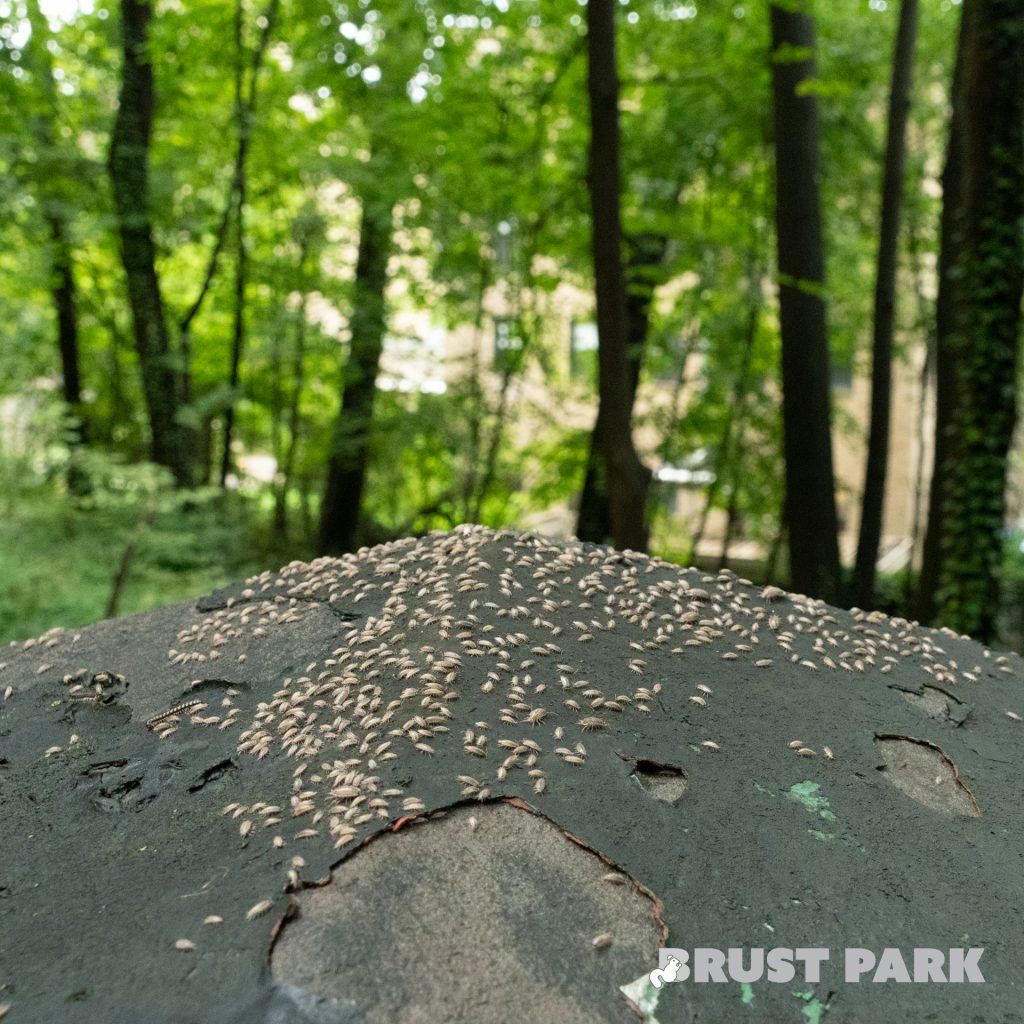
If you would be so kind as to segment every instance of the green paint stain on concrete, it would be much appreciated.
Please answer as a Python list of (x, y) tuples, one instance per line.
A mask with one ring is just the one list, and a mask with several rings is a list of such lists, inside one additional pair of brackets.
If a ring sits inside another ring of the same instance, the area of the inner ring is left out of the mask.
[(820, 795), (820, 784), (810, 781), (806, 781), (792, 785), (788, 792), (789, 798), (801, 804), (811, 813), (816, 813), (823, 819), (829, 821), (837, 820), (835, 815), (829, 808), (829, 802), (824, 796)]
[(754, 994), (752, 985), (749, 983), (742, 983), (741, 985), (742, 995), (741, 1000), (744, 1006), (750, 1006), (754, 999)]
[(802, 1014), (807, 1020), (809, 1024), (820, 1024), (824, 1013), (824, 1005), (818, 1000), (813, 998), (802, 1010)]
[(796, 998), (804, 1000), (806, 1004), (801, 1011), (808, 1024), (820, 1024), (824, 1015), (826, 1007), (821, 1001), (815, 998), (813, 991), (793, 992)]

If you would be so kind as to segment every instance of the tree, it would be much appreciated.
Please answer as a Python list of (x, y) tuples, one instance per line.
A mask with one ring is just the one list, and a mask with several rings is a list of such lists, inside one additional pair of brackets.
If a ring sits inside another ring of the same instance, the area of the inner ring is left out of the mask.
[(319, 548), (320, 554), (339, 554), (355, 549), (362, 506), (376, 393), (376, 385), (386, 323), (385, 293), (392, 228), (392, 202), (379, 191), (363, 197), (358, 250), (350, 322), (350, 348), (345, 367), (340, 411), (336, 423), (329, 457), (327, 482), (321, 511)]
[(149, 155), (154, 109), (154, 79), (149, 47), (149, 26), (153, 9), (147, 0), (121, 0), (123, 60), (118, 110), (110, 143), (109, 166), (135, 340), (151, 432), (152, 461), (168, 467), (178, 485), (189, 486), (193, 477), (193, 431), (177, 419), (186, 395), (186, 369), (179, 364), (171, 347), (155, 260), (149, 189)]
[[(57, 344), (62, 372), (63, 398), (70, 414), (74, 418), (73, 433), (78, 441), (86, 441), (86, 429), (82, 401), (76, 287), (66, 194), (66, 148), (59, 145), (55, 117), (58, 106), (52, 56), (47, 48), (49, 37), (48, 25), (37, 0), (29, 0), (28, 11), (31, 28), (29, 54), (39, 85), (41, 105), (34, 118), (35, 137), (44, 163), (45, 172), (37, 176), (37, 186), (41, 194), (41, 204), (51, 243), (51, 289), (57, 330)], [(73, 485), (77, 477), (73, 473), (68, 482)]]
[(824, 278), (824, 255), (819, 187), (820, 174), (818, 105), (810, 86), (816, 78), (814, 21), (801, 2), (790, 7), (771, 6), (772, 59), (776, 164), (776, 218), (782, 362), (783, 416), (786, 492), (785, 515), (788, 525), (792, 588), (810, 595), (834, 601), (839, 587), (839, 562), (830, 423), (830, 377)]
[[(627, 286), (627, 345), (629, 376), (626, 398), (631, 419), (641, 371), (656, 283), (661, 278), (669, 240), (666, 235), (642, 234), (625, 238), (629, 254), (623, 271)], [(608, 543), (613, 536), (609, 496), (606, 486), (607, 477), (602, 464), (602, 453), (597, 447), (596, 434), (591, 437), (576, 533), (579, 539), (599, 543)]]
[[(616, 547), (644, 551), (647, 545), (646, 502), (651, 473), (638, 456), (632, 439), (632, 374), (629, 355), (629, 325), (627, 295), (621, 249), (618, 84), (615, 49), (614, 0), (591, 0), (587, 7), (588, 47), (588, 89), (591, 129), (588, 175), (592, 217), (592, 240), (598, 336), (599, 408), (593, 434), (595, 447), (602, 454), (608, 498), (612, 541)], [(591, 511), (581, 506), (580, 521), (583, 525)]]
[(1018, 0), (965, 0), (952, 87), (952, 113), (944, 174), (937, 321), (937, 390), (935, 452), (918, 606), (920, 616), (988, 641), (994, 632), (998, 601), (1008, 452), (1016, 421), (1016, 396), (1024, 259), (1024, 10)]
[(245, 9), (242, 0), (237, 0), (234, 25), (236, 62), (234, 111), (237, 130), (237, 144), (231, 194), (228, 206), (234, 205), (236, 248), (231, 354), (228, 385), (230, 390), (224, 421), (224, 433), (220, 474), (220, 486), (225, 487), (232, 465), (232, 447), (235, 419), (235, 394), (239, 385), (240, 369), (246, 334), (245, 302), (248, 273), (248, 261), (245, 216), (248, 193), (248, 160), (254, 115), (256, 111), (258, 78), (266, 49), (277, 17), (280, 0), (271, 0), (259, 21), (261, 29), (258, 42), (252, 53), (248, 84), (246, 88), (245, 48), (243, 34)]
[(910, 102), (917, 29), (917, 0), (902, 0), (894, 53), (883, 178), (873, 324), (871, 404), (868, 447), (857, 552), (853, 577), (853, 601), (864, 609), (873, 603), (876, 567), (881, 536), (890, 429), (891, 387), (891, 368), (896, 307), (896, 286), (899, 234), (906, 146), (906, 126)]

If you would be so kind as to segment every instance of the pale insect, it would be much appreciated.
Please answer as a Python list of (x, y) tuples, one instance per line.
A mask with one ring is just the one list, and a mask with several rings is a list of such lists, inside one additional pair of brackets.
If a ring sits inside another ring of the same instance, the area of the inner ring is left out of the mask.
[(247, 911), (245, 916), (247, 920), (254, 920), (266, 914), (272, 907), (272, 901), (268, 900), (262, 900), (253, 906)]

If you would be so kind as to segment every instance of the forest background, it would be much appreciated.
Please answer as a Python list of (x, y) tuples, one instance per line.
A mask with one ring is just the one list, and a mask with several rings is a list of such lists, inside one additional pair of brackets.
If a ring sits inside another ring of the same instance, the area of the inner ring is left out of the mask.
[[(835, 602), (916, 618), (1011, 647), (1024, 645), (1024, 564), (1016, 406), (1024, 252), (1024, 11), (1015, 0), (727, 3), (666, 0), (264, 0), (0, 0), (0, 613), (0, 641), (185, 598), (269, 567), (465, 522), (556, 530), (784, 585)], [(905, 566), (879, 573), (889, 469), (894, 376), (910, 365), (919, 377), (917, 468)], [(857, 452), (855, 551), (842, 550), (832, 453), (847, 444)], [(869, 405), (858, 418), (836, 407), (836, 382), (867, 377)], [(721, 523), (721, 551), (704, 544), (710, 521)], [(755, 556), (729, 555), (743, 541)]]

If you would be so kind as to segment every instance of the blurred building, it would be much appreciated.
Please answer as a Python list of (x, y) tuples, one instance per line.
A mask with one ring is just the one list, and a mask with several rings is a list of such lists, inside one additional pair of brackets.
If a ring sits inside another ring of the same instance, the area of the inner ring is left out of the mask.
[[(421, 311), (397, 308), (392, 316), (377, 386), (388, 391), (442, 393), (460, 376), (474, 372), (496, 403), (502, 386), (508, 389), (510, 443), (525, 442), (540, 431), (589, 430), (596, 414), (597, 333), (591, 292), (563, 283), (523, 315), (523, 296), (497, 286), (486, 295), (479, 323), (447, 330)], [(894, 365), (890, 451), (879, 568), (894, 573), (919, 557), (926, 516), (934, 414), (931, 401), (922, 397), (923, 347)], [(661, 438), (648, 416), (655, 408), (675, 401), (682, 412), (695, 393), (691, 383), (700, 379), (701, 345), (690, 345), (684, 366), (668, 377), (644, 374), (637, 400), (636, 445), (655, 476), (655, 498), (667, 511), (658, 536), (659, 547), (687, 553), (714, 474), (707, 449), (689, 451), (669, 465), (657, 455)], [(833, 442), (841, 552), (845, 564), (852, 564), (856, 548), (870, 396), (870, 378), (863, 373), (836, 371), (833, 376), (834, 423)], [(729, 540), (728, 565), (756, 577), (769, 557), (766, 543), (745, 535), (741, 527)], [(726, 529), (725, 510), (713, 509), (707, 517), (693, 560), (709, 567), (720, 565)], [(575, 528), (576, 508), (567, 504), (535, 513), (524, 526), (553, 535), (570, 535)]]

